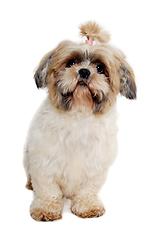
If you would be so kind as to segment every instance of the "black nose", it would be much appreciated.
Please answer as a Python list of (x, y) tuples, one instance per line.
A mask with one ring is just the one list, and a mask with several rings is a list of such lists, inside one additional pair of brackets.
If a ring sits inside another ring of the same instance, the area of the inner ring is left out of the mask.
[(88, 69), (83, 68), (79, 70), (79, 74), (82, 79), (88, 79), (88, 77), (89, 77), (91, 73)]

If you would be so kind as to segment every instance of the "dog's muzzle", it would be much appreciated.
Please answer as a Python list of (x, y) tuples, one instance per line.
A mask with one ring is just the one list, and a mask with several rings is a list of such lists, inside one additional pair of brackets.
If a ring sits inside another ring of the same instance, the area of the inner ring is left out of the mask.
[(78, 73), (79, 73), (80, 79), (78, 84), (81, 85), (87, 85), (88, 84), (88, 80), (91, 73), (88, 69), (84, 68), (83, 68), (81, 69), (80, 69)]

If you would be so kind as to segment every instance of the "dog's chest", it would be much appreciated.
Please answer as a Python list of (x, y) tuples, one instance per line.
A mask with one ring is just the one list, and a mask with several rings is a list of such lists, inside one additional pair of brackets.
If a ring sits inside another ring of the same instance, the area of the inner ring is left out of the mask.
[(107, 157), (106, 155), (107, 145), (107, 140), (105, 126), (101, 126), (98, 124), (88, 120), (89, 119), (72, 119), (70, 123), (62, 125), (62, 121), (59, 122), (59, 128), (57, 132), (56, 137), (57, 144), (59, 151), (57, 157), (57, 161), (60, 167), (58, 171), (57, 177), (58, 181), (63, 189), (68, 190), (67, 192), (71, 192), (75, 190), (74, 188), (80, 186), (86, 182), (90, 177), (90, 179), (95, 177), (101, 173), (102, 169), (104, 170)]
[(111, 114), (107, 114), (100, 117), (97, 117), (91, 114), (82, 115), (78, 116), (63, 114), (56, 112), (48, 111), (47, 116), (42, 115), (42, 119), (44, 119), (44, 124), (45, 128), (42, 131), (41, 137), (41, 141), (43, 148), (45, 152), (48, 157), (48, 165), (46, 166), (46, 161), (42, 163), (49, 169), (46, 171), (50, 173), (59, 184), (65, 193), (64, 195), (68, 196), (72, 194), (78, 188), (85, 184), (89, 180), (102, 177), (108, 167), (110, 160), (116, 134), (115, 122)]
[(57, 139), (68, 157), (69, 155), (71, 159), (79, 156), (88, 157), (99, 147), (103, 144), (107, 137), (106, 135), (106, 131), (105, 124), (103, 124), (99, 122), (93, 121), (93, 119), (82, 117), (84, 118), (74, 118), (70, 119), (67, 121), (63, 120), (59, 121), (59, 124), (56, 129), (57, 135)]
[[(82, 130), (79, 124), (79, 128), (72, 129), (71, 131), (61, 132), (60, 140), (61, 150), (58, 157), (61, 164), (61, 171), (60, 169), (61, 174), (57, 176), (60, 185), (65, 196), (70, 196), (74, 194), (78, 189), (86, 183), (88, 179), (91, 179), (99, 173), (99, 169), (98, 162), (99, 161), (98, 156), (100, 153), (98, 154), (96, 145), (98, 144), (98, 139), (97, 141), (95, 133), (90, 133), (90, 129), (85, 127), (84, 126)], [(99, 141), (99, 145), (101, 144)]]

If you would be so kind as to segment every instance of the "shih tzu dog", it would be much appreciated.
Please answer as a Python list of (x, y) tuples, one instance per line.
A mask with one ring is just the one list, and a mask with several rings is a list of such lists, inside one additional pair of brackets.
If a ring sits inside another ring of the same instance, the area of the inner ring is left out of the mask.
[(106, 32), (94, 22), (89, 22), (80, 26), (80, 32), (82, 36), (87, 38), (86, 42), (78, 44), (70, 41), (63, 41), (53, 50), (46, 55), (42, 59), (34, 76), (37, 88), (48, 88), (48, 97), (42, 104), (35, 116), (30, 127), (25, 147), (24, 164), (28, 181), (26, 187), (34, 190), (34, 198), (30, 208), (30, 213), (33, 218), (38, 221), (50, 221), (62, 218), (63, 202), (63, 197), (71, 198), (71, 212), (82, 218), (102, 216), (105, 210), (103, 205), (98, 196), (98, 192), (105, 181), (109, 167), (113, 162), (116, 156), (117, 150), (116, 104), (116, 97), (119, 93), (129, 99), (136, 99), (136, 87), (133, 70), (126, 61), (123, 53), (116, 48), (108, 44), (110, 37), (108, 33)]

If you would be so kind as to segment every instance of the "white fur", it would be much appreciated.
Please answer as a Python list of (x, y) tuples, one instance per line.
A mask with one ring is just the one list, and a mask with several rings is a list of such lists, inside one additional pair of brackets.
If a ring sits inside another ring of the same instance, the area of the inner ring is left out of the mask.
[(109, 167), (114, 160), (117, 152), (117, 146), (116, 107), (116, 103), (105, 113), (101, 115), (96, 115), (86, 112), (74, 112), (73, 111), (62, 112), (54, 107), (49, 97), (42, 103), (33, 120), (29, 131), (25, 148), (24, 166), (28, 177), (31, 176), (33, 188), (34, 188), (36, 196), (41, 198), (50, 199), (64, 196), (68, 197), (79, 196), (85, 196), (97, 194), (105, 180), (107, 173)]
[[(28, 180), (27, 187), (34, 190), (34, 199), (31, 205), (31, 214), (34, 219), (47, 221), (62, 218), (63, 203), (62, 198), (63, 196), (71, 198), (71, 209), (73, 213), (81, 217), (90, 217), (101, 216), (105, 210), (98, 197), (98, 193), (105, 180), (109, 167), (115, 159), (117, 151), (116, 102), (116, 96), (119, 92), (127, 98), (132, 99), (136, 99), (136, 85), (134, 79), (134, 74), (131, 68), (125, 60), (124, 55), (119, 51), (108, 45), (109, 35), (104, 33), (97, 24), (91, 22), (81, 26), (81, 34), (91, 41), (98, 40), (100, 44), (96, 43), (92, 48), (89, 44), (81, 44), (79, 45), (69, 41), (65, 41), (61, 43), (52, 51), (43, 58), (34, 76), (38, 88), (48, 87), (49, 95), (37, 112), (31, 125), (25, 147), (25, 151), (24, 164)], [(90, 76), (86, 80), (86, 76), (81, 77), (79, 70), (86, 67), (90, 72)], [(98, 70), (97, 63), (105, 65), (104, 71), (100, 72)], [(73, 59), (75, 64), (68, 67), (68, 57)], [(82, 78), (85, 86), (80, 86)], [(77, 53), (80, 57), (74, 59)]]

